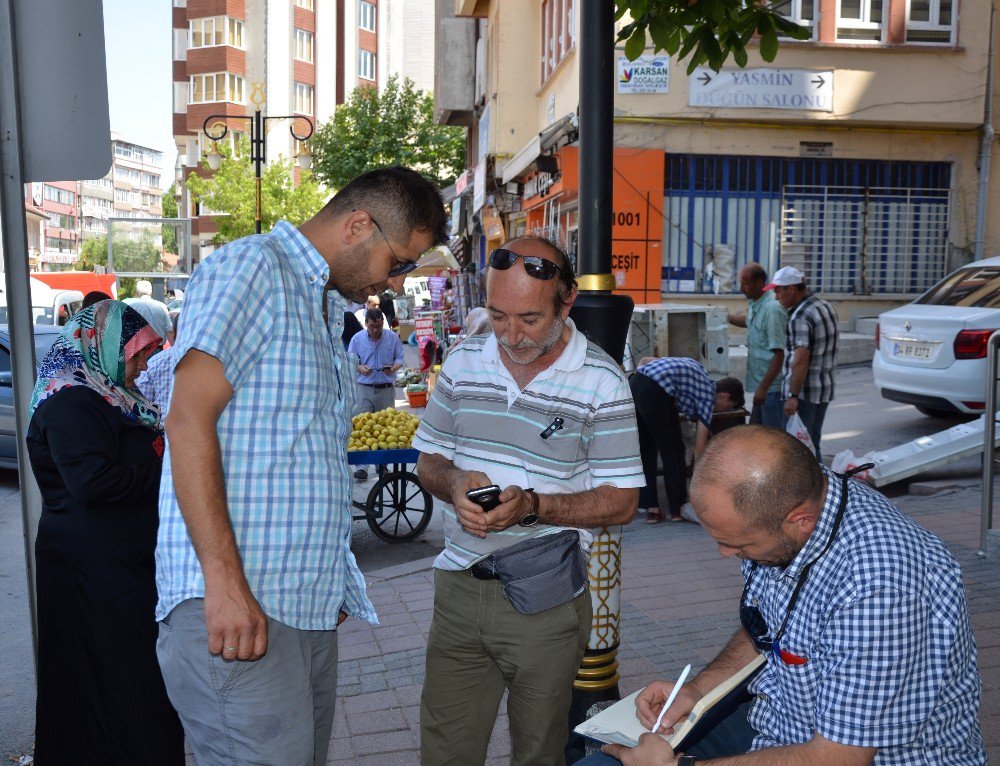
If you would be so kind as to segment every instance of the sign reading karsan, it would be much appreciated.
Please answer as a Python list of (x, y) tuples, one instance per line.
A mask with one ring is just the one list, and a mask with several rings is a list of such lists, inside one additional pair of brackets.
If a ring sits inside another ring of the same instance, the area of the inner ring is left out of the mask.
[(626, 56), (619, 56), (617, 71), (617, 94), (644, 94), (669, 93), (669, 59), (665, 57), (640, 57), (630, 62)]
[(719, 108), (756, 108), (825, 111), (830, 112), (833, 108), (833, 71), (758, 68), (752, 69), (724, 69), (718, 72), (700, 66), (689, 78), (689, 106)]

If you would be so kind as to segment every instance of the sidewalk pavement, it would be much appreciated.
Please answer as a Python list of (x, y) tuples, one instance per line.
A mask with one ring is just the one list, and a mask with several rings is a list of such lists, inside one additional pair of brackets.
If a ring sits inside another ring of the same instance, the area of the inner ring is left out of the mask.
[[(738, 625), (737, 604), (743, 585), (736, 559), (723, 559), (703, 529), (693, 523), (645, 525), (641, 519), (625, 528), (623, 538), (622, 634), (619, 655), (622, 696), (631, 693), (653, 678), (675, 678), (689, 661), (698, 669), (714, 657)], [(349, 764), (406, 766), (419, 763), (419, 699), (424, 672), (424, 651), (433, 607), (432, 558), (365, 574), (370, 596), (383, 623), (376, 628), (352, 619), (341, 628), (338, 705), (328, 764)], [(930, 496), (905, 495), (893, 501), (916, 521), (944, 539), (963, 567), (983, 682), (981, 725), (992, 762), (1000, 762), (1000, 560), (978, 558), (980, 490), (967, 486)], [(488, 766), (509, 763), (508, 723), (502, 707), (489, 749)]]

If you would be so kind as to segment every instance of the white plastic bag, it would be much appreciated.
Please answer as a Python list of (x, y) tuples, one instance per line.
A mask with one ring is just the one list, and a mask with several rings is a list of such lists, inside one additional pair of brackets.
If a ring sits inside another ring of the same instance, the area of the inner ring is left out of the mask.
[(815, 454), (815, 449), (808, 431), (799, 414), (796, 411), (788, 420), (786, 424), (786, 431), (802, 443)]
[[(835, 455), (831, 463), (831, 471), (842, 474), (858, 465), (874, 462), (875, 452), (871, 451), (862, 456), (858, 457), (850, 450), (845, 450)], [(863, 481), (867, 481), (871, 469), (855, 474), (855, 478)]]

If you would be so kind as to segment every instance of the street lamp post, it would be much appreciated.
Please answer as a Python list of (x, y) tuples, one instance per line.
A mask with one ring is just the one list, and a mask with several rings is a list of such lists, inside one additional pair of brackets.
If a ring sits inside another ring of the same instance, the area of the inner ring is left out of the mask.
[[(228, 134), (228, 127), (224, 120), (242, 119), (250, 121), (251, 160), (254, 164), (255, 180), (255, 217), (256, 233), (261, 234), (262, 201), (261, 196), (261, 177), (262, 167), (266, 160), (266, 123), (271, 120), (292, 120), (289, 131), (293, 138), (303, 142), (309, 139), (314, 131), (314, 124), (310, 118), (299, 115), (265, 116), (258, 107), (252, 115), (209, 115), (203, 125), (203, 133), (216, 144)], [(217, 171), (221, 163), (221, 155), (213, 144), (213, 149), (206, 157), (210, 169)], [(297, 164), (304, 169), (310, 169), (312, 158), (307, 151), (296, 156)], [(304, 120), (308, 129), (301, 135), (295, 131), (295, 120)], [(213, 134), (212, 129), (220, 129), (221, 133)]]

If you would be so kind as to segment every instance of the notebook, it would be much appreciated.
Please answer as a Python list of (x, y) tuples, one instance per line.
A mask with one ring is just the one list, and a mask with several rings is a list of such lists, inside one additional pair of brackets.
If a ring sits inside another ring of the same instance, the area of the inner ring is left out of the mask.
[[(685, 720), (675, 725), (673, 733), (669, 737), (662, 735), (676, 752), (682, 752), (731, 713), (747, 699), (746, 685), (759, 673), (765, 661), (764, 654), (758, 654), (752, 661), (708, 692), (697, 704)], [(636, 717), (635, 701), (642, 688), (577, 726), (574, 731), (583, 736), (605, 743), (635, 747), (641, 735), (649, 732)]]

